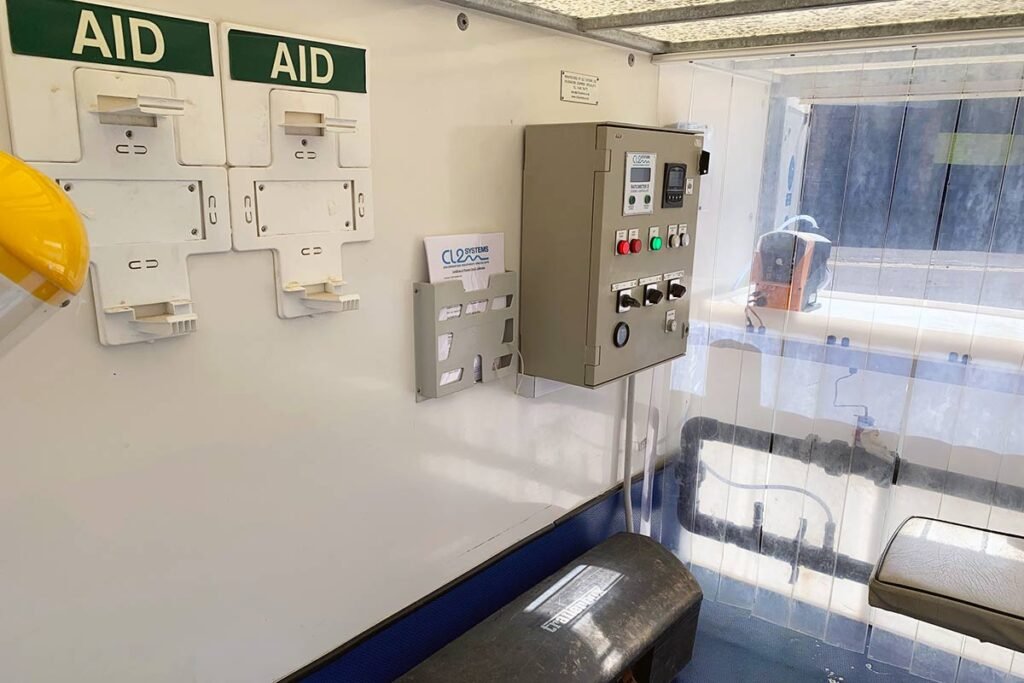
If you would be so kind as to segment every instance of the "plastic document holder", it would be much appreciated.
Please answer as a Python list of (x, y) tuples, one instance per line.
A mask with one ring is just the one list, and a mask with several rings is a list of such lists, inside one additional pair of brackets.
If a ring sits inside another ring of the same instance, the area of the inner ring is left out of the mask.
[(518, 273), (509, 271), (491, 276), (485, 289), (466, 291), (461, 281), (450, 281), (433, 284), (417, 282), (414, 286), (414, 300), (417, 397), (418, 401), (449, 395), (482, 382), (489, 382), (515, 373), (517, 368), (518, 306)]

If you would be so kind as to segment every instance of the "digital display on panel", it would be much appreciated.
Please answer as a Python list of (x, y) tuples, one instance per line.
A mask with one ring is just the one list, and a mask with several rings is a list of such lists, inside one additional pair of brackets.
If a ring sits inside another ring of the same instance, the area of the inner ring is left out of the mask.
[(630, 174), (630, 182), (635, 183), (646, 183), (651, 181), (652, 169), (649, 167), (632, 167)]
[(674, 168), (669, 171), (668, 182), (668, 186), (673, 189), (682, 189), (685, 182), (685, 170), (678, 168)]

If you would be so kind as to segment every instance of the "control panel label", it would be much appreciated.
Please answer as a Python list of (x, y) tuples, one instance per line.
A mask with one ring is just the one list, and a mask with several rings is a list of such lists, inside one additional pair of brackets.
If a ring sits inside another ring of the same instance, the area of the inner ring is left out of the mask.
[(617, 283), (611, 285), (611, 290), (615, 292), (639, 286), (639, 281), (635, 279), (629, 281)]
[(206, 76), (214, 76), (214, 65), (211, 41), (211, 24), (204, 22), (69, 0), (7, 0), (9, 31), (13, 53), (20, 55)]
[(663, 278), (661, 274), (640, 279), (639, 284), (640, 286), (657, 283), (661, 282)]
[(592, 105), (597, 105), (599, 101), (598, 89), (600, 77), (562, 70), (561, 75), (561, 88), (560, 97), (561, 101)]
[(663, 276), (664, 280), (680, 279), (685, 277), (685, 271), (675, 271), (670, 273), (665, 273)]
[(228, 45), (230, 76), (233, 80), (280, 85), (287, 85), (343, 92), (367, 93), (366, 51), (360, 48), (232, 28), (228, 33)]
[(656, 154), (644, 152), (626, 152), (623, 210), (623, 216), (651, 214), (654, 209), (653, 203)]

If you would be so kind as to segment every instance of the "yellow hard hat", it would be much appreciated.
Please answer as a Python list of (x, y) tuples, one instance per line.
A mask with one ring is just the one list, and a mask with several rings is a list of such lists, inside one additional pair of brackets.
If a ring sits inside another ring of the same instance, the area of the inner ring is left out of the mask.
[(55, 182), (17, 159), (0, 151), (0, 355), (60, 307), (66, 306), (84, 285), (89, 265), (89, 249), (86, 231), (82, 220), (71, 202)]

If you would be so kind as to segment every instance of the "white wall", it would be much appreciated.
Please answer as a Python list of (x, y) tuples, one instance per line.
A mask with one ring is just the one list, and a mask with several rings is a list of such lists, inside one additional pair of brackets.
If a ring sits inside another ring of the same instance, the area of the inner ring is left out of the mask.
[[(595, 391), (568, 388), (537, 401), (515, 397), (513, 380), (419, 405), (414, 402), (411, 283), (426, 277), (421, 238), (430, 234), (500, 230), (507, 235), (510, 268), (518, 263), (522, 129), (525, 124), (578, 120), (657, 123), (658, 70), (642, 57), (630, 69), (625, 51), (475, 14), (466, 34), (456, 29), (456, 9), (439, 3), (398, 0), (293, 0), (287, 3), (244, 0), (135, 0), (134, 5), (362, 43), (370, 47), (377, 240), (345, 248), (345, 273), (363, 296), (362, 312), (283, 322), (276, 317), (271, 253), (230, 253), (191, 260), (192, 289), (200, 319), (197, 335), (150, 345), (101, 348), (89, 293), (0, 362), (0, 659), (4, 681), (270, 681), (297, 669), (616, 483), (622, 397), (619, 385)], [(601, 105), (593, 108), (558, 101), (561, 68), (601, 76)]]

